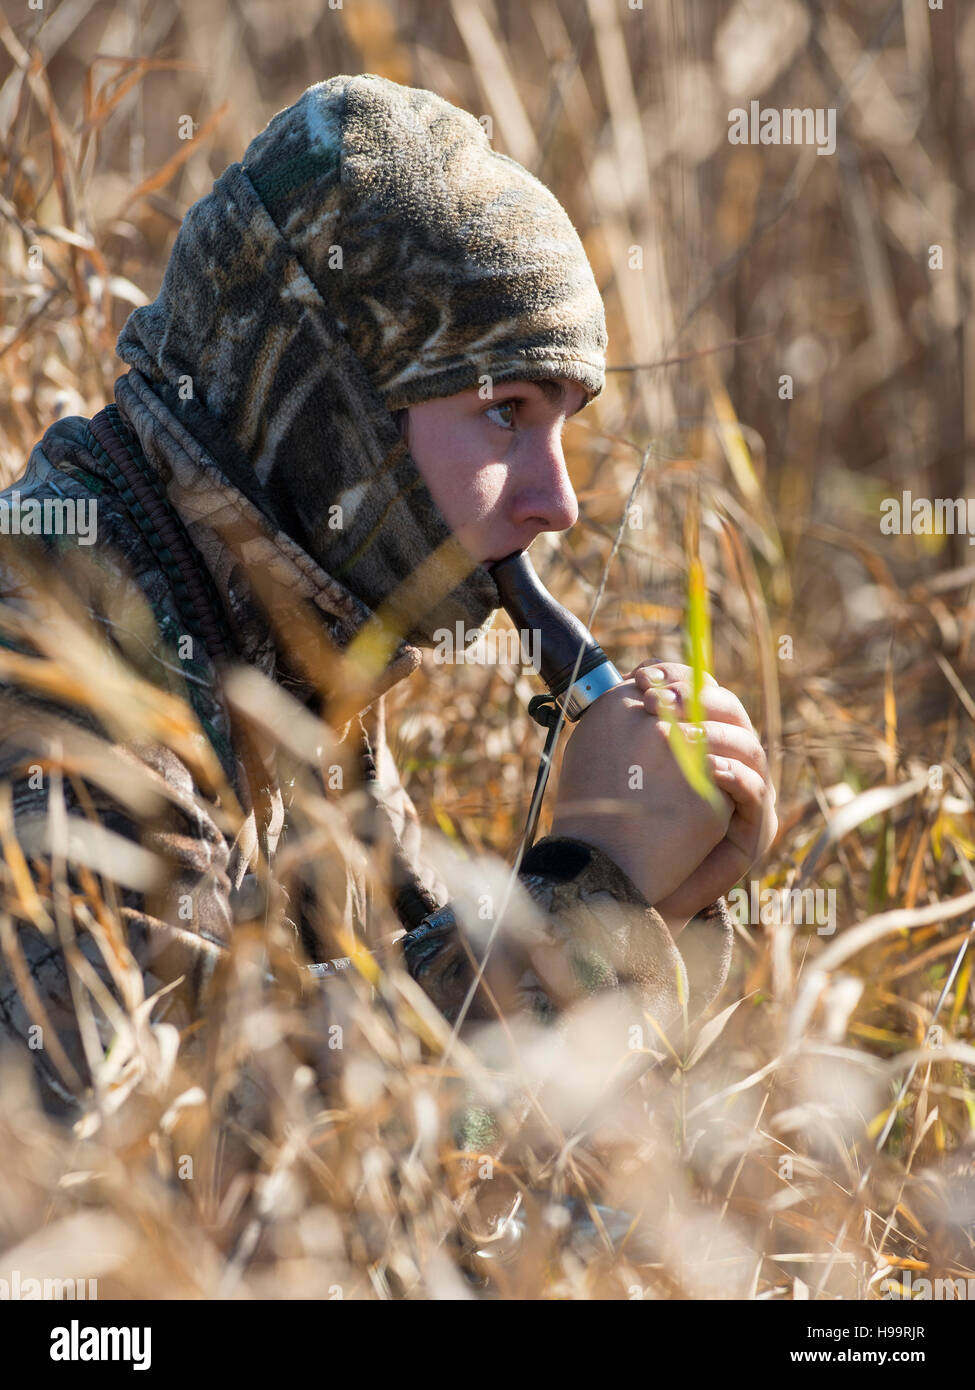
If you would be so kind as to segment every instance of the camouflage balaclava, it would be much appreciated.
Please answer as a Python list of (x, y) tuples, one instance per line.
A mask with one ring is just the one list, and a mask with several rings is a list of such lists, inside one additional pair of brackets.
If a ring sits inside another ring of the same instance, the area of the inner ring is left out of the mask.
[(374, 611), (426, 562), (429, 604), (407, 609), (409, 640), (429, 646), (437, 626), (480, 626), (500, 602), (489, 572), (467, 556), (458, 573), (448, 527), (413, 462), (392, 412), (417, 402), (515, 378), (564, 377), (582, 384), (591, 400), (603, 387), (606, 334), (602, 302), (578, 234), (554, 195), (518, 163), (493, 151), (479, 121), (434, 94), (369, 74), (336, 77), (308, 89), (295, 104), (279, 113), (185, 216), (157, 299), (129, 315), (116, 350), (204, 442), (235, 482), (325, 569)]

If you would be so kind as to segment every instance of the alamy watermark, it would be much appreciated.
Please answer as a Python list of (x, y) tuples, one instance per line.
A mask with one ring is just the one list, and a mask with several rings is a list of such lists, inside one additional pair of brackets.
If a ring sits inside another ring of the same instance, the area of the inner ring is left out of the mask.
[(975, 1277), (916, 1278), (909, 1269), (905, 1269), (903, 1281), (889, 1277), (880, 1283), (886, 1290), (881, 1296), (886, 1300), (975, 1301)]
[(747, 887), (739, 885), (727, 894), (726, 900), (733, 919), (740, 926), (757, 925), (770, 926), (788, 923), (794, 925), (816, 925), (818, 935), (831, 936), (836, 931), (836, 890), (832, 888), (778, 889), (770, 887), (762, 888), (757, 880), (750, 880)]
[(729, 126), (728, 139), (731, 144), (815, 145), (817, 155), (832, 155), (836, 148), (836, 108), (761, 108), (759, 100), (752, 100), (747, 108), (734, 108), (728, 113)]
[(881, 503), (880, 532), (885, 535), (898, 534), (931, 535), (968, 534), (970, 544), (975, 544), (975, 498), (938, 498), (916, 497), (908, 490), (904, 490), (899, 498), (893, 497), (884, 498)]
[(525, 666), (537, 675), (540, 669), (541, 637), (540, 630), (489, 629), (480, 631), (472, 641), (462, 621), (458, 620), (453, 629), (441, 628), (434, 632), (434, 661), (438, 664), (508, 664)]
[(56, 1361), (131, 1361), (133, 1371), (149, 1370), (151, 1366), (151, 1326), (81, 1326), (76, 1318), (67, 1326), (58, 1326), (51, 1330), (50, 1359)]
[(12, 1269), (9, 1278), (0, 1278), (0, 1301), (21, 1301), (64, 1300), (97, 1301), (97, 1279), (47, 1278), (23, 1277), (18, 1269)]
[(97, 524), (97, 499), (61, 497), (52, 498), (22, 497), (17, 489), (8, 498), (0, 496), (0, 535), (76, 535), (80, 545), (90, 545), (96, 540)]

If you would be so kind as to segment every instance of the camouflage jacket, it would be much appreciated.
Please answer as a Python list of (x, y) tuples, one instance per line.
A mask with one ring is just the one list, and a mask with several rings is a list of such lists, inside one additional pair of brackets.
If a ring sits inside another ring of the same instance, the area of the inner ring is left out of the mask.
[[(71, 1114), (89, 1077), (85, 1040), (79, 1032), (72, 970), (92, 971), (117, 993), (119, 979), (104, 970), (112, 935), (92, 889), (97, 875), (107, 903), (113, 898), (147, 997), (171, 985), (168, 1017), (186, 1025), (204, 1014), (214, 975), (240, 924), (255, 921), (268, 884), (253, 873), (260, 849), (273, 875), (289, 830), (288, 782), (280, 767), (281, 741), (235, 713), (223, 677), (242, 670), (281, 692), (280, 715), (316, 708), (316, 692), (293, 655), (315, 623), (341, 651), (369, 615), (363, 604), (266, 519), (216, 467), (206, 451), (133, 371), (115, 384), (120, 426), (153, 464), (195, 567), (196, 605), (186, 576), (160, 538), (163, 516), (154, 500), (136, 496), (82, 417), (61, 419), (32, 451), (24, 476), (0, 495), (0, 728), (0, 825), (6, 898), (19, 904), (1, 936), (0, 1039), (28, 1044), (39, 1021), (54, 1037), (32, 1055), (46, 1105)], [(507, 1004), (552, 1015), (591, 991), (632, 985), (644, 1007), (664, 1025), (678, 1017), (689, 994), (692, 1014), (706, 1006), (724, 983), (730, 959), (731, 924), (721, 900), (686, 926), (679, 952), (662, 919), (612, 860), (583, 842), (546, 838), (531, 848), (520, 868), (519, 900), (533, 915), (536, 949), (516, 953)], [(407, 889), (429, 908), (445, 908), (403, 939), (406, 967), (449, 1020), (454, 1018), (473, 981), (471, 947), (423, 854), (420, 822), (389, 755), (383, 693), (416, 670), (421, 653), (402, 642), (365, 704), (336, 733), (337, 746), (356, 746), (374, 773), (373, 793), (400, 859), (412, 868)], [(336, 839), (325, 861), (329, 910), (346, 932), (374, 948), (388, 947), (398, 934), (374, 925), (379, 909), (362, 856), (344, 852)], [(44, 908), (61, 857), (76, 912), (70, 942)], [(304, 918), (307, 907), (300, 893), (286, 907), (299, 960), (330, 953)], [(84, 643), (59, 632), (56, 605), (74, 602), (91, 627)], [(75, 504), (75, 535), (36, 522), (44, 504)], [(185, 701), (199, 723), (174, 735), (173, 695)], [(97, 501), (97, 539), (86, 545), (79, 517)], [(44, 606), (45, 577), (62, 582), (55, 606)], [(38, 898), (24, 885), (25, 860), (32, 865)], [(472, 1017), (492, 1012), (478, 994)]]

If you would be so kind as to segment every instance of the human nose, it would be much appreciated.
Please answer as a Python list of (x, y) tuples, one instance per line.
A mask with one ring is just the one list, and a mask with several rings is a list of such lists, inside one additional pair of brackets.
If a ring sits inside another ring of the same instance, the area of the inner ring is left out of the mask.
[(529, 440), (529, 451), (512, 512), (512, 518), (518, 525), (534, 525), (538, 531), (560, 531), (570, 529), (579, 518), (578, 504), (569, 476), (562, 448), (559, 428), (555, 427)]

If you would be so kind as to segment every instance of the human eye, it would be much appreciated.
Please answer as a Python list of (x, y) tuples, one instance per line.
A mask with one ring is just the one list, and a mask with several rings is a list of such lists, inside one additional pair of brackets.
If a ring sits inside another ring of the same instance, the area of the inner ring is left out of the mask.
[(514, 427), (517, 407), (523, 403), (520, 398), (509, 398), (503, 401), (495, 403), (484, 412), (485, 415), (490, 415), (492, 411), (506, 411), (510, 412), (509, 418), (501, 424), (501, 427), (509, 430)]

